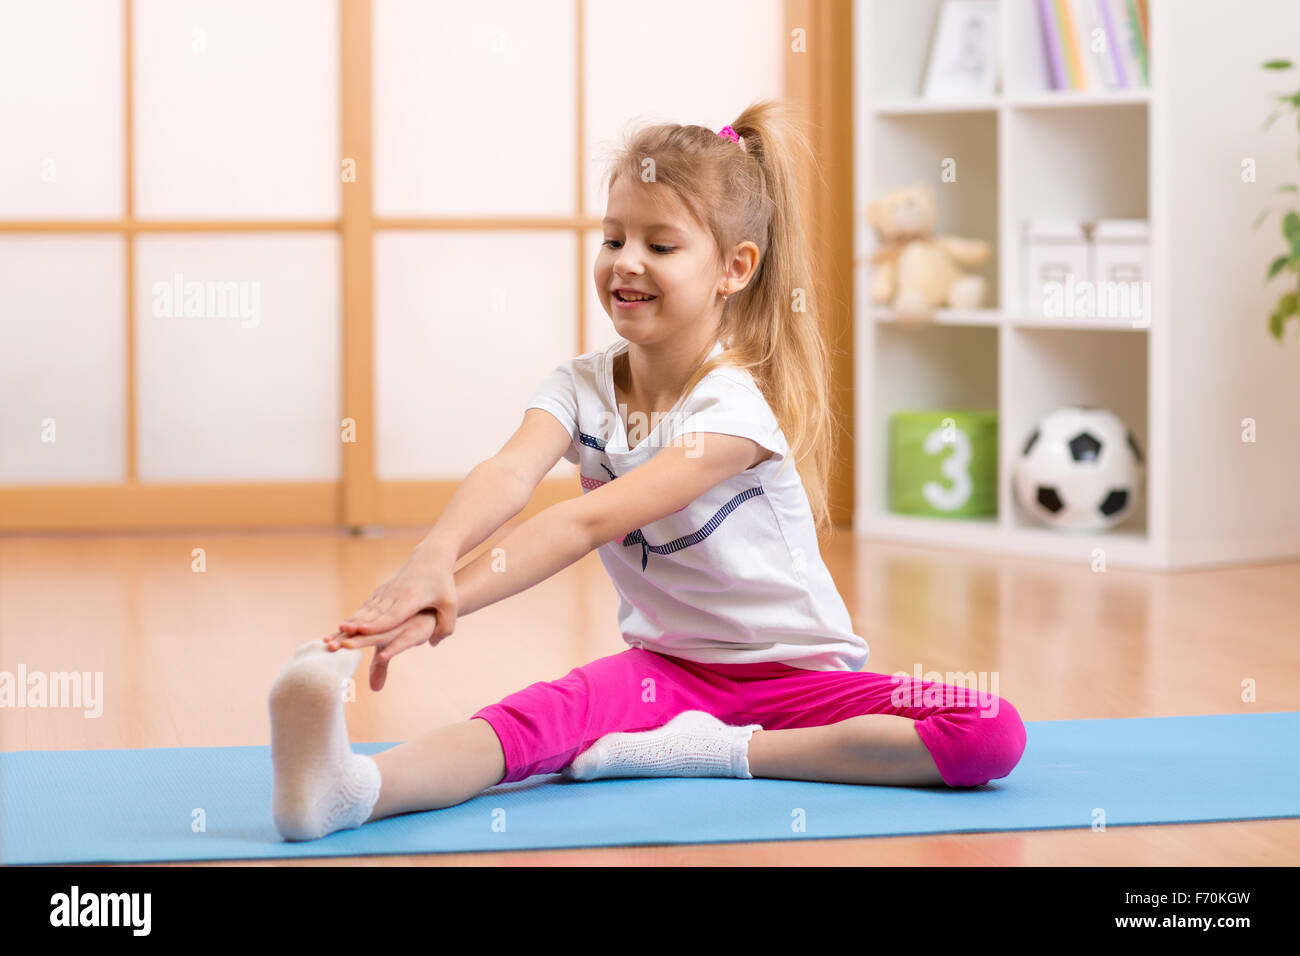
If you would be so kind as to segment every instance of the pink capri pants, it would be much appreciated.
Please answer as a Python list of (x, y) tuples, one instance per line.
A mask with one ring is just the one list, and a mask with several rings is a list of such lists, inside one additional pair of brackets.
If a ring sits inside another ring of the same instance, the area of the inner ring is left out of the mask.
[(557, 680), (535, 683), (471, 715), (489, 722), (503, 746), (506, 770), (502, 783), (558, 772), (601, 737), (612, 732), (637, 732), (660, 727), (685, 710), (704, 710), (729, 725), (759, 724), (765, 730), (823, 726), (866, 714), (892, 714), (914, 718), (919, 737), (930, 752), (945, 783), (951, 787), (980, 786), (1010, 773), (1023, 755), (1027, 732), (1015, 708), (1001, 697), (951, 685), (859, 671), (814, 671), (780, 663), (703, 664), (634, 647), (573, 669)]

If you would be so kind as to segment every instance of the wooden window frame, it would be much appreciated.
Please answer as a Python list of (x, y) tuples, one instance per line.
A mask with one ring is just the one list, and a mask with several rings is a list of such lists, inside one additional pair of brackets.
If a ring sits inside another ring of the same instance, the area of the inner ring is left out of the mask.
[[(361, 527), (432, 524), (454, 494), (458, 480), (379, 481), (374, 470), (373, 240), (377, 230), (571, 230), (580, 266), (574, 279), (578, 294), (574, 354), (584, 353), (588, 278), (584, 257), (584, 234), (601, 226), (597, 218), (584, 216), (584, 0), (575, 0), (576, 212), (569, 218), (379, 218), (373, 213), (372, 162), (372, 0), (339, 0), (341, 156), (355, 161), (356, 181), (341, 184), (341, 216), (333, 220), (138, 220), (134, 213), (133, 0), (124, 0), (124, 213), (119, 219), (0, 221), (0, 234), (115, 235), (124, 239), (126, 479), (119, 483), (0, 486), (0, 532), (193, 528)], [(138, 478), (136, 438), (135, 238), (148, 233), (246, 233), (259, 232), (337, 232), (341, 249), (343, 417), (354, 422), (356, 440), (342, 443), (342, 475), (337, 482), (141, 483)], [(806, 176), (810, 240), (830, 294), (823, 325), (831, 345), (833, 398), (847, 432), (852, 435), (852, 204), (833, 197), (852, 197), (851, 4), (848, 0), (785, 0), (787, 95), (807, 105), (821, 177)], [(853, 448), (840, 446), (831, 486), (832, 518), (838, 525), (852, 522)], [(547, 480), (539, 488), (521, 518), (577, 493), (570, 481)]]

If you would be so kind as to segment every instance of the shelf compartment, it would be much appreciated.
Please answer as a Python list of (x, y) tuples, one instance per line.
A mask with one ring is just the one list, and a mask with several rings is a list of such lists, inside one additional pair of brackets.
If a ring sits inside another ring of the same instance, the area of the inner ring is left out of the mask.
[(1027, 302), (1024, 291), (1025, 223), (1031, 220), (1094, 221), (1100, 219), (1150, 219), (1148, 177), (1148, 112), (1143, 104), (1082, 107), (1066, 110), (1012, 112), (1006, 116), (1005, 147), (1012, 164), (1004, 171), (1006, 220), (1001, 253), (1005, 265), (1003, 299), (1008, 312), (1018, 317), (1038, 312), (1042, 302)]
[[(998, 182), (998, 113), (932, 113), (902, 116), (880, 116), (872, 126), (871, 140), (873, 180), (881, 185), (865, 200), (876, 201), (893, 189), (920, 183), (930, 186), (938, 210), (934, 234), (987, 241), (993, 247), (989, 260), (978, 266), (959, 266), (962, 272), (983, 277), (986, 291), (980, 307), (995, 310), (999, 304), (998, 190), (989, 186)], [(866, 267), (866, 281), (870, 282), (871, 267), (869, 257), (880, 241), (871, 228)], [(942, 175), (948, 167), (955, 172), (955, 181), (944, 181)]]
[[(998, 371), (999, 331), (997, 327), (926, 325), (919, 326), (881, 323), (874, 325), (873, 419), (869, 425), (870, 447), (876, 450), (868, 467), (872, 468), (876, 492), (871, 507), (880, 514), (893, 514), (889, 511), (890, 421), (895, 411), (953, 408), (995, 411), (998, 407)], [(996, 518), (934, 518), (938, 522), (996, 527)]]
[(1034, 218), (1053, 219), (1148, 218), (1148, 111), (1142, 104), (1116, 104), (1105, 106), (1082, 106), (1067, 111), (1039, 110), (1012, 112), (1008, 117), (1008, 152), (1015, 160), (1009, 197), (1013, 225), (1018, 229), (1023, 220)]
[[(1127, 334), (1114, 330), (1070, 330), (1015, 327), (1008, 332), (1007, 376), (1001, 432), (1005, 527), (1014, 532), (1033, 532), (1025, 538), (1032, 541), (1035, 535), (1077, 541), (1083, 539), (1145, 541), (1148, 528), (1148, 491), (1151, 453), (1148, 444), (1148, 336)], [(1112, 411), (1126, 424), (1140, 447), (1144, 466), (1133, 514), (1109, 531), (1086, 535), (1052, 529), (1026, 511), (1017, 500), (1013, 490), (1014, 466), (1035, 426), (1047, 413), (1066, 405), (1094, 406)]]

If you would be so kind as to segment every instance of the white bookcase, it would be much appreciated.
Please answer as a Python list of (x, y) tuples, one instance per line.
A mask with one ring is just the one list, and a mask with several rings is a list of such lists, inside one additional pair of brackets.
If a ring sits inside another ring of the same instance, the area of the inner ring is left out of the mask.
[[(1260, 132), (1276, 93), (1300, 87), (1300, 71), (1269, 78), (1258, 64), (1295, 54), (1286, 38), (1300, 36), (1300, 4), (1269, 1), (1228, 6), (1207, 0), (1150, 0), (1151, 86), (1112, 94), (1050, 90), (1036, 0), (999, 0), (1000, 85), (992, 97), (937, 103), (920, 99), (928, 55), (942, 0), (854, 0), (856, 489), (854, 532), (868, 537), (1094, 564), (1100, 548), (1107, 566), (1169, 570), (1300, 556), (1300, 346), (1291, 330), (1281, 345), (1267, 333), (1266, 320), (1282, 288), (1263, 279), (1269, 260), (1283, 251), (1275, 217), (1253, 233), (1256, 213), (1277, 198), (1276, 183), (1300, 181), (1294, 122), (1279, 121), (1269, 135)], [(1013, 463), (1036, 421), (1065, 403), (1109, 407), (1125, 421), (1141, 446), (1146, 469), (1135, 512), (1110, 532), (1083, 535), (1047, 528), (1022, 510), (1010, 486)], [(1147, 219), (1150, 226), (1151, 311), (1147, 325), (1128, 319), (1046, 318), (1032, 315), (1021, 298), (1021, 230), (1024, 219)], [(941, 312), (925, 326), (896, 323), (889, 308), (872, 305), (870, 256), (877, 244), (865, 207), (890, 189), (919, 181), (930, 184), (939, 203), (938, 233), (989, 240), (995, 255), (976, 272), (987, 279), (985, 309)], [(926, 518), (893, 513), (888, 508), (889, 420), (895, 410), (943, 407), (997, 410), (999, 431), (998, 514), (989, 518)], [(1245, 156), (1257, 160), (1259, 182), (1244, 185), (1239, 172)], [(941, 162), (956, 160), (957, 182), (941, 181)], [(1247, 417), (1255, 421), (1255, 442), (1242, 441)]]

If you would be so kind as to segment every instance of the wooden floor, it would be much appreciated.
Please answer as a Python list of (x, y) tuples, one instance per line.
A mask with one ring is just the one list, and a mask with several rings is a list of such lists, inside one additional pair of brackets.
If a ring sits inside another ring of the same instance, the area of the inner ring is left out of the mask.
[[(424, 528), (364, 538), (332, 533), (201, 533), (0, 537), (0, 670), (103, 671), (105, 712), (92, 721), (71, 710), (0, 710), (0, 750), (268, 745), (267, 690), (281, 664), (299, 643), (328, 634), (405, 560)], [(999, 695), (1013, 703), (1025, 721), (1300, 710), (1296, 615), (1300, 564), (1262, 565), (1165, 575), (1112, 569), (1096, 574), (1085, 559), (1075, 564), (912, 547), (854, 538), (845, 530), (825, 540), (822, 553), (870, 650), (871, 671), (997, 671)], [(812, 841), (345, 858), (359, 865), (443, 864), (658, 865), (755, 864), (1053, 865), (1293, 865), (1300, 861), (1300, 819), (1272, 821)], [(617, 628), (617, 597), (595, 553), (532, 589), (459, 620), (455, 634), (435, 650), (423, 645), (394, 660), (385, 690), (374, 695), (359, 668), (358, 700), (347, 708), (353, 741), (398, 741), (458, 719), (534, 681), (554, 679), (578, 664), (625, 649)], [(1242, 702), (1242, 684), (1254, 680), (1258, 700)], [(250, 861), (270, 865), (310, 865), (337, 861)], [(194, 550), (202, 548), (206, 570), (193, 572)]]

